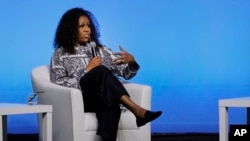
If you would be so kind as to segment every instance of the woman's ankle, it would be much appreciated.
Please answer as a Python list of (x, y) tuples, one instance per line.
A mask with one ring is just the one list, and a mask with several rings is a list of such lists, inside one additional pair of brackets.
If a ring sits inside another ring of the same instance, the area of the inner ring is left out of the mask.
[(136, 113), (136, 115), (135, 113), (136, 118), (144, 118), (145, 116), (145, 114), (147, 110), (142, 108), (140, 108)]

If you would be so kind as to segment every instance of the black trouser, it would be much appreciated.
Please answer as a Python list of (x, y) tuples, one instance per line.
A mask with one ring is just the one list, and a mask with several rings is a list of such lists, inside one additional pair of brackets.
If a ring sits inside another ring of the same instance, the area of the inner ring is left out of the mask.
[(118, 125), (121, 113), (120, 106), (120, 97), (123, 95), (128, 95), (127, 91), (126, 90), (118, 79), (113, 74), (109, 69), (104, 66), (98, 66), (87, 73), (82, 77), (80, 81), (80, 85), (82, 89), (84, 104), (84, 108), (86, 112), (95, 112), (98, 122), (98, 127), (97, 134), (109, 140), (110, 141), (115, 141), (117, 136)]

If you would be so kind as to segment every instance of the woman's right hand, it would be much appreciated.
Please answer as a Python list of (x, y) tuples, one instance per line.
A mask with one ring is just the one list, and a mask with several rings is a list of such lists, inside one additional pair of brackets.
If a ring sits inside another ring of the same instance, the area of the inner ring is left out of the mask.
[(98, 56), (95, 57), (91, 60), (90, 61), (88, 65), (87, 65), (85, 69), (86, 69), (87, 72), (96, 67), (100, 65), (101, 65), (102, 61), (100, 57)]

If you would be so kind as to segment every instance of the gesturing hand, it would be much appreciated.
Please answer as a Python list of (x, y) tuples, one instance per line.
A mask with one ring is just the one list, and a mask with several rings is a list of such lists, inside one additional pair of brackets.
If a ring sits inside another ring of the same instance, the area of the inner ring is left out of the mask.
[(114, 55), (118, 55), (119, 57), (113, 60), (115, 64), (119, 64), (130, 63), (135, 62), (135, 60), (133, 56), (133, 55), (130, 54), (120, 46), (119, 47), (119, 48), (121, 52), (115, 52)]
[(100, 65), (101, 65), (102, 61), (100, 57), (98, 56), (95, 57), (91, 60), (90, 61), (88, 65), (87, 65), (85, 69), (88, 71), (89, 71), (94, 68)]

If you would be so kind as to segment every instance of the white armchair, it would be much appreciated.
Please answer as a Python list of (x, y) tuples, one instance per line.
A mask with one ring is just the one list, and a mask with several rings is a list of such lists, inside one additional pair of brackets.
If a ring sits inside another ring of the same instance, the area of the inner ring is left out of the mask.
[[(96, 135), (97, 125), (97, 121), (94, 113), (84, 113), (84, 105), (81, 92), (79, 89), (71, 88), (64, 87), (50, 82), (49, 65), (44, 65), (33, 69), (31, 73), (32, 85), (34, 92), (43, 91), (45, 92), (38, 94), (38, 104), (48, 104), (53, 105), (52, 122), (52, 137), (53, 141), (101, 141), (100, 137)], [(134, 116), (130, 111), (126, 110), (125, 112), (122, 112), (119, 124), (119, 128), (117, 138), (118, 141), (151, 141), (151, 134), (150, 123), (147, 123), (145, 126), (139, 127), (136, 126), (136, 120)], [(151, 109), (151, 88), (150, 86), (132, 83), (124, 83), (124, 85), (133, 100), (139, 105), (147, 109)], [(41, 128), (40, 118), (38, 118), (39, 122), (39, 128)], [(39, 140), (41, 141), (43, 137), (39, 136)]]

